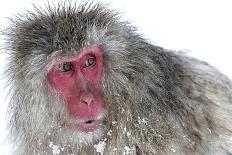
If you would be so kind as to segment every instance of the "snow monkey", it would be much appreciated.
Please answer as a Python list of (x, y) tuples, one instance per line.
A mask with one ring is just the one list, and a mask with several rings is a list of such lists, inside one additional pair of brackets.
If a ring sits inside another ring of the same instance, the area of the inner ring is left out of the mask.
[(115, 155), (129, 154), (134, 155), (167, 155), (223, 154), (228, 155), (232, 153), (232, 82), (216, 69), (206, 63), (191, 57), (186, 54), (165, 49), (150, 43), (139, 34), (134, 26), (127, 21), (122, 20), (119, 14), (108, 6), (100, 3), (92, 3), (72, 4), (68, 1), (57, 5), (48, 4), (44, 9), (35, 7), (34, 11), (28, 11), (11, 19), (12, 23), (3, 33), (6, 37), (5, 48), (9, 54), (9, 62), (6, 69), (10, 89), (11, 99), (8, 110), (10, 119), (9, 123), (10, 137), (13, 143), (14, 153), (18, 155), (48, 155), (52, 154), (69, 155), (90, 155), (94, 154)]

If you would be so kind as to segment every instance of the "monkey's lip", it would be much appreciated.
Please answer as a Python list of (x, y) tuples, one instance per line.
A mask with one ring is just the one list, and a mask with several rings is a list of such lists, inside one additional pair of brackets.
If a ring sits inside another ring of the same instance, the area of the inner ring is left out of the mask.
[(79, 129), (80, 131), (85, 132), (92, 132), (97, 129), (102, 125), (102, 120), (86, 120), (88, 121), (84, 121), (77, 123), (75, 123), (75, 127)]

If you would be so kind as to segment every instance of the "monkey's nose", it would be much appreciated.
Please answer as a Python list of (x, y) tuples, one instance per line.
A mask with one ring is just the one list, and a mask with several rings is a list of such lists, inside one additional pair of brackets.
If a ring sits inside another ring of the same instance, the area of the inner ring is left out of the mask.
[(80, 101), (88, 106), (92, 103), (94, 96), (93, 98), (93, 94), (85, 92), (84, 91), (81, 95)]

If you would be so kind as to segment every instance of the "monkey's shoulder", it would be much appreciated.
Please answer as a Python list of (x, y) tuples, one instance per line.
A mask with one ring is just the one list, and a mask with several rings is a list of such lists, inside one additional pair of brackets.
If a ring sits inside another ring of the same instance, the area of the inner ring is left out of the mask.
[(209, 64), (205, 62), (182, 54), (178, 56), (182, 60), (177, 62), (182, 66), (182, 71), (184, 79), (191, 80), (191, 84), (196, 87), (198, 86), (202, 91), (202, 93), (203, 93), (213, 100), (217, 100), (216, 99), (215, 97), (219, 98), (226, 100), (230, 103), (232, 103), (232, 81), (227, 76), (222, 73), (217, 69)]
[(184, 94), (188, 97), (191, 107), (193, 110), (193, 114), (195, 118), (195, 122), (199, 124), (199, 128), (204, 135), (202, 139), (205, 141), (210, 141), (211, 149), (212, 147), (211, 153), (215, 152), (216, 154), (222, 150), (232, 151), (232, 88), (232, 83), (230, 79), (225, 75), (218, 70), (207, 63), (191, 57), (182, 54), (178, 55), (179, 60), (178, 62), (182, 70), (181, 74), (182, 82), (184, 86)]

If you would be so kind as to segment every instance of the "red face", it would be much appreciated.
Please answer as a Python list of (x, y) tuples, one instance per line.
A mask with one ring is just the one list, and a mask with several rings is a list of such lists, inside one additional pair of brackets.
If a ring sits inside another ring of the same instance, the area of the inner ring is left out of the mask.
[(66, 58), (62, 58), (61, 60), (57, 60), (48, 74), (48, 78), (52, 88), (62, 93), (61, 94), (65, 97), (67, 105), (67, 110), (71, 119), (74, 120), (73, 126), (84, 132), (88, 132), (93, 131), (101, 126), (102, 121), (103, 117), (103, 105), (99, 89), (101, 76), (103, 65), (103, 58), (101, 50), (95, 46), (90, 46), (92, 47), (85, 48), (77, 54), (72, 57)]

